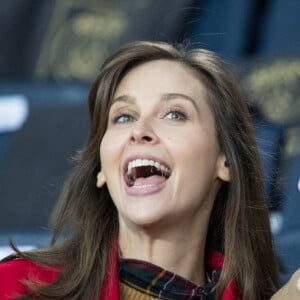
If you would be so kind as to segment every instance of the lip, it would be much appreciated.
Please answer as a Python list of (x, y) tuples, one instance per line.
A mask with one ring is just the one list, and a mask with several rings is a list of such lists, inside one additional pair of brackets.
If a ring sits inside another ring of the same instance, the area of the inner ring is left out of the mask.
[(125, 185), (125, 189), (126, 193), (130, 196), (143, 196), (152, 195), (157, 193), (164, 189), (167, 181), (166, 179), (165, 181), (158, 185), (152, 185), (144, 186), (140, 188), (133, 187), (129, 187), (126, 183)]
[(139, 154), (135, 155), (131, 155), (126, 158), (123, 164), (123, 177), (125, 186), (125, 190), (128, 195), (135, 196), (140, 196), (151, 195), (159, 192), (165, 187), (166, 183), (169, 178), (158, 184), (152, 185), (147, 185), (139, 187), (130, 187), (128, 184), (126, 179), (128, 166), (129, 162), (138, 159), (143, 159), (152, 160), (159, 163), (163, 165), (169, 169), (172, 170), (172, 169), (169, 164), (162, 159), (152, 155), (144, 154)]

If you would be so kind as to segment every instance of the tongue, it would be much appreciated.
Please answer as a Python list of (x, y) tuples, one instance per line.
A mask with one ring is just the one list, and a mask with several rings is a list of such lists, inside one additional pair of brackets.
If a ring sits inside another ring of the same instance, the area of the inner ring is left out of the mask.
[(166, 179), (165, 177), (157, 175), (152, 175), (154, 176), (145, 177), (141, 177), (136, 179), (133, 185), (134, 186), (141, 186), (150, 185), (152, 186), (162, 184)]

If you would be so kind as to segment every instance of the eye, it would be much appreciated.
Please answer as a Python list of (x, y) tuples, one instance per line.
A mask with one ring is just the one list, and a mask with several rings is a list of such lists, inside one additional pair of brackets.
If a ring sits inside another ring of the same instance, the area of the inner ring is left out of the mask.
[(134, 120), (133, 116), (132, 116), (128, 114), (123, 114), (121, 115), (120, 115), (116, 117), (113, 119), (113, 123), (129, 123), (134, 121)]
[(178, 110), (172, 110), (168, 112), (165, 116), (166, 119), (171, 120), (175, 120), (182, 121), (187, 119), (187, 118), (186, 114)]

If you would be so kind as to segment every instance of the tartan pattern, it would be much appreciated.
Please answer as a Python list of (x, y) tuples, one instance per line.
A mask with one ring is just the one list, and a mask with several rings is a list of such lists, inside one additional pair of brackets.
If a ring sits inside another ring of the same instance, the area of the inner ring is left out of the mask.
[(218, 281), (221, 272), (220, 268), (212, 270), (207, 276), (208, 283), (203, 287), (198, 286), (193, 283), (174, 273), (168, 271), (148, 262), (132, 259), (121, 259), (119, 261), (119, 278), (120, 282), (146, 295), (159, 299), (167, 300), (182, 299), (190, 299), (213, 300), (215, 299), (214, 287)]

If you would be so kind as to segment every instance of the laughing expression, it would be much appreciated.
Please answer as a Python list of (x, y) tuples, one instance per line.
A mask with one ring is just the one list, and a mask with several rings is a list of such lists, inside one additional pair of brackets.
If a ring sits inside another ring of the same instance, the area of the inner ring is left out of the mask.
[(227, 180), (224, 164), (224, 157), (220, 151), (216, 136), (213, 115), (207, 102), (205, 88), (193, 70), (177, 62), (166, 60), (157, 60), (139, 65), (128, 72), (118, 85), (110, 111), (107, 129), (100, 146), (100, 156), (107, 186), (119, 213), (120, 223), (132, 224), (143, 226), (161, 222), (171, 223), (185, 220), (194, 223), (203, 222), (203, 214), (209, 215), (221, 180)]

